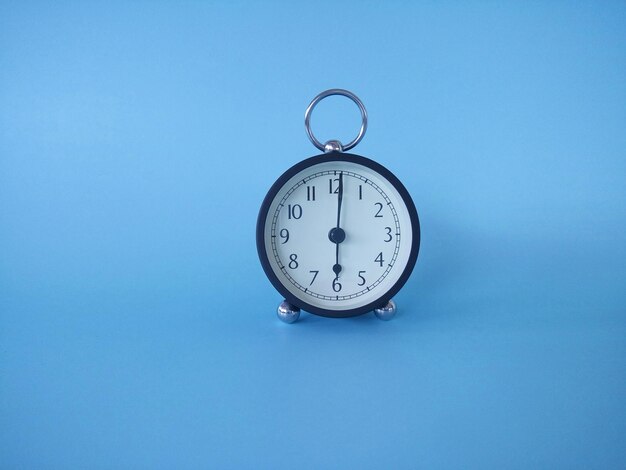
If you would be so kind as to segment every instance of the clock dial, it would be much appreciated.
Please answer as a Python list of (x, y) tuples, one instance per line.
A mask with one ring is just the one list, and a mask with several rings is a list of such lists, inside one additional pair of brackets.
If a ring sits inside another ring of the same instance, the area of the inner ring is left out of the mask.
[(258, 235), (259, 252), (266, 271), (277, 288), (297, 305), (306, 310), (323, 315), (342, 316), (354, 315), (379, 306), (398, 290), (406, 280), (415, 262), (419, 240), (419, 227), (414, 207), (406, 191), (393, 175), (379, 165), (362, 157), (345, 154), (326, 154), (301, 163), (287, 172), (272, 188), (262, 208), (259, 220)]

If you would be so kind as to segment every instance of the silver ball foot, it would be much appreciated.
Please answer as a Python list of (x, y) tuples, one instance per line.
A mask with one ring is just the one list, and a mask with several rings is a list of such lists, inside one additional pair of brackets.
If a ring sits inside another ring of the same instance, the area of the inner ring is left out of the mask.
[(389, 301), (384, 307), (373, 310), (375, 314), (378, 319), (385, 321), (391, 320), (395, 316), (397, 309), (395, 302), (393, 300), (389, 300)]
[(280, 320), (284, 322), (289, 324), (293, 323), (299, 319), (300, 313), (300, 309), (294, 306), (286, 301), (284, 301), (277, 307), (277, 315)]

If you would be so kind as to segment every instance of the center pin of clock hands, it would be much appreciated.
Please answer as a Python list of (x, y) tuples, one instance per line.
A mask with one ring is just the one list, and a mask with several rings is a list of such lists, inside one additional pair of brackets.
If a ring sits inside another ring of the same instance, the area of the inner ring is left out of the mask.
[(345, 240), (346, 235), (344, 230), (340, 226), (343, 195), (343, 172), (340, 172), (339, 176), (338, 197), (337, 222), (336, 226), (329, 231), (329, 238), (331, 242), (335, 243), (336, 247), (336, 262), (332, 268), (338, 280), (342, 267), (339, 263), (339, 244)]

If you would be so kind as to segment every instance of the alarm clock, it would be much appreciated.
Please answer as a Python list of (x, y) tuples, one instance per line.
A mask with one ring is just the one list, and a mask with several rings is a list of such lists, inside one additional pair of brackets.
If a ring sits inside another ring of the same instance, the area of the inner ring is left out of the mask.
[[(349, 317), (373, 311), (379, 319), (388, 320), (394, 316), (397, 308), (392, 299), (407, 281), (416, 263), (420, 244), (420, 227), (417, 211), (408, 191), (393, 173), (372, 159), (346, 152), (361, 140), (367, 128), (367, 112), (361, 100), (348, 90), (331, 89), (317, 95), (305, 111), (305, 127), (310, 140), (325, 153), (302, 160), (284, 172), (271, 187), (260, 208), (256, 232), (257, 249), (261, 264), (269, 280), (285, 300), (278, 307), (277, 316), (288, 324), (297, 321), (301, 310), (326, 317)], [(362, 124), (358, 136), (345, 146), (335, 140), (323, 144), (316, 139), (310, 128), (311, 112), (320, 100), (333, 95), (345, 96), (356, 103), (361, 112)]]

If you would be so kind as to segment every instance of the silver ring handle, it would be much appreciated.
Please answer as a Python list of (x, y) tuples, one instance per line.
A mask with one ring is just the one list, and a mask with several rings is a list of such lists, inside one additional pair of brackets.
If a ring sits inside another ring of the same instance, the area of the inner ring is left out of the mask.
[(319, 149), (324, 151), (327, 150), (326, 145), (320, 142), (314, 135), (310, 126), (310, 118), (313, 110), (318, 103), (325, 98), (330, 96), (337, 95), (344, 96), (352, 100), (359, 108), (361, 114), (362, 122), (359, 132), (356, 138), (344, 146), (337, 141), (330, 141), (326, 144), (333, 143), (338, 143), (340, 151), (343, 150), (349, 150), (357, 145), (363, 137), (367, 128), (367, 112), (365, 107), (361, 100), (354, 94), (348, 90), (340, 89), (329, 89), (317, 95), (310, 103), (305, 112), (305, 128), (308, 136), (312, 143)]

